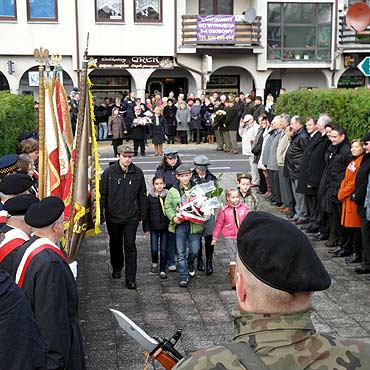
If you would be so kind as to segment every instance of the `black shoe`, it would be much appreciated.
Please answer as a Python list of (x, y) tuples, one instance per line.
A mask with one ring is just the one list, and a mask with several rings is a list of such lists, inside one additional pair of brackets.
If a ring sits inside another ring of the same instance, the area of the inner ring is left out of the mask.
[(330, 248), (337, 247), (336, 243), (334, 242), (336, 241), (332, 241), (328, 240), (323, 244), (327, 247)]
[(357, 263), (361, 262), (361, 256), (359, 254), (356, 253), (352, 254), (352, 255), (345, 258), (345, 263), (348, 264), (353, 263)]
[(188, 272), (191, 277), (194, 277), (196, 272), (195, 273), (195, 268), (194, 263), (189, 263), (188, 266)]
[(317, 233), (319, 231), (319, 227), (314, 227), (315, 226), (311, 227), (308, 227), (306, 230), (307, 233)]
[(351, 256), (351, 252), (345, 249), (341, 248), (341, 250), (339, 252), (335, 253), (332, 254), (332, 257), (346, 257)]
[(117, 272), (112, 272), (112, 278), (115, 279), (120, 279), (121, 277), (121, 272), (119, 271), (115, 271)]
[(137, 285), (136, 282), (127, 282), (126, 285), (127, 288), (131, 290), (135, 290), (137, 289)]
[(359, 267), (358, 265), (355, 269), (355, 273), (360, 274), (369, 274), (370, 272), (370, 268), (366, 268), (360, 265)]
[(327, 253), (336, 254), (342, 251), (343, 250), (342, 247), (338, 246), (335, 246), (327, 251), (329, 252)]
[(204, 262), (202, 257), (198, 258), (197, 259), (197, 270), (203, 272), (205, 271), (205, 267)]
[(319, 233), (315, 235), (312, 238), (313, 240), (318, 241), (328, 240), (329, 236), (326, 234)]
[(213, 268), (212, 259), (210, 259), (206, 261), (206, 275), (208, 276), (212, 274), (213, 272)]

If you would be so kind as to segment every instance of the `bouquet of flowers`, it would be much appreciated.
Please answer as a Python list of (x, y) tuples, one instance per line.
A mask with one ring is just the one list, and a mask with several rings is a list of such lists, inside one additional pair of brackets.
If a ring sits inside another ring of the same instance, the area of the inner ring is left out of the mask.
[(212, 127), (215, 129), (225, 127), (224, 122), (225, 124), (226, 115), (226, 111), (222, 110), (217, 110), (216, 112), (212, 114), (212, 123), (213, 121)]
[(217, 197), (222, 193), (222, 189), (216, 187), (213, 181), (197, 185), (190, 189), (190, 196), (186, 197), (186, 195), (184, 194), (178, 207), (176, 211), (176, 216), (180, 219), (200, 224), (202, 224), (209, 219), (216, 209), (221, 207), (221, 204)]
[(151, 118), (146, 116), (142, 117), (138, 117), (133, 119), (132, 125), (133, 127), (140, 126), (140, 125), (144, 126), (150, 123), (151, 122)]

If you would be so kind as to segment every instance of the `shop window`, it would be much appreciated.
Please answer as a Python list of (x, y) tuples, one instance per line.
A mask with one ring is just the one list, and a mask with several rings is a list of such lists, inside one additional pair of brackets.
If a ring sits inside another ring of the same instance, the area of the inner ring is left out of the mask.
[(0, 20), (15, 20), (17, 19), (16, 8), (16, 0), (1, 0), (0, 3)]
[(124, 22), (124, 0), (95, 0), (95, 18), (96, 22)]
[(134, 14), (135, 22), (151, 22), (149, 23), (158, 22), (162, 22), (162, 0), (134, 0), (135, 6)]
[(199, 0), (199, 14), (202, 15), (225, 14), (234, 14), (233, 9), (233, 0)]
[(57, 0), (27, 0), (27, 16), (29, 21), (58, 21), (58, 7)]
[(291, 60), (330, 61), (331, 57), (331, 44), (332, 26), (331, 22), (332, 16), (332, 4), (328, 3), (268, 3), (268, 60)]

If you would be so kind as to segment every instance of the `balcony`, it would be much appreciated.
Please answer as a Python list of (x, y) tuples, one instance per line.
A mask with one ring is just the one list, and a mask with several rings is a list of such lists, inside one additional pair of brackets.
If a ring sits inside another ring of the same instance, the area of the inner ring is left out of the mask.
[(248, 24), (240, 20), (235, 20), (235, 42), (222, 44), (223, 43), (213, 43), (197, 42), (197, 15), (182, 15), (182, 43), (181, 47), (186, 47), (200, 49), (221, 49), (225, 50), (236, 49), (252, 49), (261, 47), (260, 41), (261, 37), (261, 17), (256, 17), (252, 24)]
[(346, 21), (344, 16), (339, 17), (338, 40), (338, 46), (344, 49), (355, 49), (359, 50), (366, 49), (370, 49), (370, 26), (368, 26), (366, 30), (361, 32), (357, 32), (353, 31), (347, 26)]

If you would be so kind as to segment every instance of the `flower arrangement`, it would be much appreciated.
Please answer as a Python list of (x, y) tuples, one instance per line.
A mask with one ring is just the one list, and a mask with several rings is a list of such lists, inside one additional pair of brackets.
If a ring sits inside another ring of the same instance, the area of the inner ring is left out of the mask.
[(180, 219), (200, 224), (202, 224), (211, 217), (216, 209), (221, 207), (221, 204), (218, 198), (222, 193), (222, 189), (216, 187), (213, 181), (197, 185), (190, 189), (190, 196), (186, 197), (185, 193), (181, 199), (181, 202), (176, 211), (176, 216)]
[(212, 114), (212, 120), (213, 124), (212, 125), (214, 129), (223, 128), (225, 128), (226, 111), (222, 110), (217, 110), (216, 112)]
[(140, 125), (144, 126), (151, 123), (151, 121), (150, 117), (144, 116), (146, 117), (138, 117), (133, 119), (132, 126), (135, 127)]

